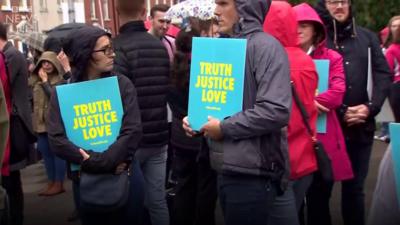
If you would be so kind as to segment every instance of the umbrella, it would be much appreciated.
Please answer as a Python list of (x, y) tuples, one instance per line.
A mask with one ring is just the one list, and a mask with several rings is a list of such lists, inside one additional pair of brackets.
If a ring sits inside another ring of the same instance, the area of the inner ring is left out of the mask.
[(57, 38), (62, 40), (66, 37), (72, 32), (77, 30), (87, 25), (83, 23), (67, 23), (55, 27), (47, 32), (48, 37)]
[(165, 17), (170, 20), (177, 19), (184, 19), (190, 17), (194, 17), (198, 18), (202, 20), (208, 20), (214, 18), (214, 11), (216, 6), (214, 0), (187, 0), (172, 6), (166, 13)]
[(28, 45), (28, 46), (43, 52), (44, 50), (43, 48), (44, 42), (47, 37), (47, 35), (43, 33), (37, 32), (31, 32), (29, 35), (25, 35), (24, 39), (26, 44)]

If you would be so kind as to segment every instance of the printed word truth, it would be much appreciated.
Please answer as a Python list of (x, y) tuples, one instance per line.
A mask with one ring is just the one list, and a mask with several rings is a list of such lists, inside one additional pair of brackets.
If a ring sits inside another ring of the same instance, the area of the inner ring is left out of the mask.
[(205, 75), (224, 76), (232, 76), (232, 69), (233, 65), (231, 64), (219, 63), (201, 62), (200, 63), (200, 67), (201, 75)]
[(75, 115), (78, 117), (83, 116), (109, 111), (112, 109), (110, 100), (101, 100), (103, 101), (98, 101), (85, 104), (75, 105), (73, 107), (75, 111)]

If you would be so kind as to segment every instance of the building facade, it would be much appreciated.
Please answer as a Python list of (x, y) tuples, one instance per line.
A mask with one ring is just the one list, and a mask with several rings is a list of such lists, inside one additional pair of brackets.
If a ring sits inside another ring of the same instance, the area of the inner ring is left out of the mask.
[(33, 16), (35, 20), (36, 20), (38, 25), (37, 30), (39, 32), (44, 32), (62, 23), (62, 19), (63, 15), (62, 16), (61, 0), (34, 0), (33, 3)]
[(115, 35), (117, 30), (118, 25), (116, 19), (117, 17), (115, 9), (115, 1), (111, 0), (84, 0), (85, 10), (85, 16), (86, 24), (98, 26), (103, 28)]
[(84, 0), (33, 0), (33, 9), (34, 19), (38, 21), (38, 32), (45, 32), (51, 29), (56, 26), (66, 23), (76, 22), (85, 23)]
[[(104, 28), (114, 35), (116, 35), (118, 31), (119, 23), (118, 16), (116, 12), (115, 5), (116, 0), (84, 0), (85, 10), (85, 18), (87, 24), (99, 26)], [(151, 7), (157, 4), (166, 4), (171, 5), (176, 4), (179, 0), (146, 0), (146, 6), (149, 12)]]
[(30, 32), (35, 31), (37, 27), (37, 23), (34, 19), (32, 13), (32, 0), (1, 0), (1, 6), (0, 21), (8, 26), (8, 39), (18, 48), (22, 51), (22, 42), (20, 41), (22, 36)]

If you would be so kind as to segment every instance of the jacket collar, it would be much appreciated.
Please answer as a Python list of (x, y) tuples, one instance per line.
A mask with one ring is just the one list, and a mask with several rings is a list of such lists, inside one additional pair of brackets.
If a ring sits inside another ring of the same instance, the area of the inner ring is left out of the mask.
[(147, 32), (147, 29), (145, 27), (144, 21), (140, 20), (136, 21), (131, 21), (121, 26), (119, 30), (120, 33), (134, 32), (141, 31)]
[(3, 52), (6, 52), (9, 48), (13, 46), (11, 42), (8, 41), (4, 47), (3, 50)]

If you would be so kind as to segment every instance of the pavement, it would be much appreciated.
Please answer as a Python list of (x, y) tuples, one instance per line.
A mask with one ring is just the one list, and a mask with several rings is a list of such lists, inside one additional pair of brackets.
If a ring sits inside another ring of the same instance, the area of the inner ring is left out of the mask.
[[(43, 163), (38, 163), (28, 167), (22, 171), (22, 175), (25, 201), (25, 225), (79, 225), (79, 222), (67, 222), (67, 217), (72, 213), (74, 209), (72, 197), (71, 182), (67, 180), (65, 183), (66, 192), (57, 196), (47, 197), (38, 196), (37, 193), (45, 187), (47, 182)], [(365, 190), (366, 194), (366, 205), (367, 213), (372, 200), (372, 196), (377, 178), (379, 164), (388, 144), (381, 142), (375, 142), (370, 163), (370, 170), (367, 178)], [(340, 183), (335, 184), (333, 195), (331, 201), (331, 212), (333, 221), (333, 225), (342, 225), (343, 223), (341, 218), (340, 205)], [(217, 216), (217, 225), (221, 225), (223, 224), (220, 211), (218, 209)]]

